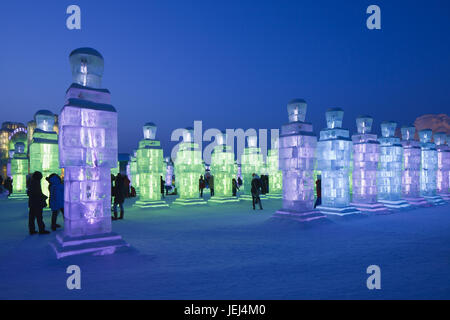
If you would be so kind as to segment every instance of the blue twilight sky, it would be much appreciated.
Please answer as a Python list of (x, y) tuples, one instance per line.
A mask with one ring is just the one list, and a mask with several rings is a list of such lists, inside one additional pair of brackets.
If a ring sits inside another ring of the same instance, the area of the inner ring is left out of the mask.
[[(19, 121), (25, 123), (32, 118), (35, 111), (44, 108), (59, 113), (64, 101), (64, 94), (72, 80), (67, 56), (74, 48), (88, 46), (98, 49), (105, 58), (104, 86), (111, 91), (113, 104), (119, 112), (119, 152), (130, 152), (142, 136), (141, 126), (151, 120), (159, 126), (158, 134), (168, 153), (172, 144), (168, 143), (172, 129), (194, 125), (193, 120), (203, 120), (203, 128), (277, 128), (287, 121), (286, 103), (293, 98), (305, 98), (308, 103), (307, 121), (313, 122), (316, 132), (325, 126), (324, 111), (331, 106), (342, 107), (346, 112), (343, 124), (355, 132), (355, 117), (360, 114), (369, 114), (375, 117), (375, 127), (377, 132), (382, 120), (397, 120), (401, 125), (410, 123), (423, 113), (448, 113), (450, 104), (450, 0), (404, 1), (385, 0), (237, 1), (170, 1), (79, 1), (18, 1), (2, 1), (0, 8), (0, 121)], [(81, 7), (82, 29), (69, 31), (66, 27), (66, 7), (74, 3)], [(366, 7), (375, 3), (381, 7), (382, 30), (367, 30), (366, 25)]]

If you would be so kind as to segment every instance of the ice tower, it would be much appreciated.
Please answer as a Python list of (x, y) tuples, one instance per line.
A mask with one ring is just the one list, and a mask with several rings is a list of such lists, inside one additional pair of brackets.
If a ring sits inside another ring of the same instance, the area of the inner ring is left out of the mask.
[(437, 193), (446, 201), (450, 201), (449, 184), (450, 158), (450, 149), (448, 145), (449, 141), (447, 140), (447, 136), (445, 132), (439, 132), (434, 134), (434, 140), (436, 144), (438, 153), (438, 159), (437, 182)]
[(42, 192), (48, 197), (49, 195), (48, 186), (48, 182), (45, 178), (54, 173), (60, 175), (61, 171), (59, 167), (58, 142), (58, 134), (53, 129), (54, 127), (55, 117), (53, 113), (47, 110), (39, 110), (35, 115), (36, 128), (33, 133), (29, 151), (30, 159), (30, 172), (40, 171), (44, 177), (41, 181)]
[(160, 145), (160, 141), (156, 140), (155, 141), (157, 128), (154, 123), (146, 123), (143, 128), (144, 139), (139, 142), (139, 147), (136, 154), (137, 171), (139, 176), (140, 190), (139, 200), (134, 205), (141, 208), (156, 207), (168, 207), (167, 203), (163, 200), (161, 200), (161, 179), (165, 174), (163, 151)]
[(352, 142), (349, 136), (349, 130), (342, 128), (342, 124), (344, 112), (341, 108), (331, 108), (326, 113), (327, 128), (320, 132), (320, 138), (317, 147), (317, 167), (322, 173), (321, 178), (322, 204), (317, 207), (322, 213), (331, 214), (342, 216), (361, 212), (354, 207), (350, 205), (349, 173), (352, 149)]
[(234, 158), (234, 153), (231, 147), (226, 144), (226, 134), (223, 132), (216, 136), (217, 147), (216, 145), (211, 156), (211, 161), (210, 170), (211, 174), (214, 178), (214, 196), (207, 202), (214, 203), (239, 202), (238, 198), (232, 196), (232, 180), (234, 177), (236, 170), (236, 166)]
[(106, 89), (100, 89), (104, 63), (103, 58), (99, 52), (90, 48), (81, 48), (75, 50), (70, 54), (73, 82), (66, 93), (65, 104), (61, 112), (59, 123), (60, 132), (59, 141), (60, 164), (65, 170), (64, 184), (65, 188), (65, 219), (64, 234), (57, 234), (56, 241), (52, 243), (58, 258), (66, 256), (85, 253), (106, 254), (114, 253), (117, 247), (127, 246), (120, 235), (111, 232), (111, 183), (110, 176), (111, 168), (116, 167), (118, 159), (117, 146), (117, 113), (115, 109), (110, 103), (110, 92)]
[(15, 145), (15, 150), (14, 155), (12, 160), (11, 158), (11, 170), (13, 181), (13, 191), (11, 195), (9, 195), (9, 199), (24, 199), (28, 198), (27, 194), (26, 177), (28, 173), (28, 159), (27, 155), (25, 151), (25, 144), (22, 142), (17, 142)]
[(430, 129), (419, 130), (419, 136), (421, 144), (421, 159), (420, 182), (420, 193), (426, 200), (432, 204), (437, 205), (446, 204), (441, 197), (437, 195), (437, 183), (438, 161), (438, 153), (436, 148), (436, 144), (431, 142), (432, 136), (432, 130)]
[(200, 176), (205, 174), (205, 170), (202, 158), (202, 152), (197, 144), (193, 142), (193, 128), (188, 128), (184, 129), (183, 140), (179, 145), (179, 147), (175, 161), (175, 171), (177, 190), (179, 197), (172, 203), (182, 205), (189, 205), (206, 204), (203, 198), (199, 198), (199, 182)]
[(294, 99), (288, 104), (287, 109), (289, 118), (289, 122), (281, 127), (281, 131), (279, 139), (279, 167), (282, 172), (282, 177), (283, 207), (273, 215), (277, 218), (288, 218), (303, 222), (324, 218), (326, 217), (314, 208), (315, 197), (314, 190), (315, 181), (313, 176), (317, 138), (313, 133), (313, 128), (311, 123), (305, 122), (307, 107), (306, 101), (302, 99)]
[(268, 153), (266, 161), (267, 173), (269, 177), (269, 192), (267, 195), (268, 198), (277, 199), (282, 199), (282, 172), (279, 168), (279, 138), (277, 137), (272, 139), (271, 148)]
[(353, 146), (353, 172), (352, 179), (353, 183), (352, 204), (359, 210), (365, 212), (372, 212), (387, 211), (386, 207), (377, 201), (377, 172), (379, 157), (379, 143), (377, 140), (377, 135), (371, 133), (372, 128), (373, 118), (369, 116), (360, 116), (356, 119), (357, 133), (352, 136)]
[(401, 143), (403, 147), (403, 160), (402, 183), (402, 197), (410, 204), (416, 206), (430, 206), (428, 202), (424, 198), (420, 196), (420, 177), (421, 155), (420, 143), (414, 139), (416, 128), (413, 126), (406, 126), (401, 128), (402, 139)]
[[(245, 148), (241, 157), (241, 172), (243, 183), (243, 192), (240, 197), (240, 199), (245, 200), (252, 200), (251, 189), (251, 184), (252, 178), (253, 173), (258, 174), (256, 175), (261, 176), (263, 169), (264, 164), (263, 160), (263, 156), (261, 152), (260, 148), (257, 147), (257, 135), (247, 136), (247, 148)], [(262, 194), (260, 198), (263, 198)]]
[(382, 136), (378, 140), (380, 143), (380, 157), (377, 175), (378, 201), (382, 203), (387, 207), (391, 209), (404, 209), (411, 206), (402, 198), (402, 161), (403, 149), (400, 143), (400, 139), (394, 136), (397, 125), (397, 122), (386, 121), (381, 124), (381, 132)]

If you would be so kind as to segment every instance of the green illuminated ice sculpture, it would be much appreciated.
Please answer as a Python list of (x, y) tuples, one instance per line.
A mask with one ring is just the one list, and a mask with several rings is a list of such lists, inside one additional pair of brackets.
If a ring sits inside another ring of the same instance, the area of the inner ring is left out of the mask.
[(26, 176), (28, 173), (28, 158), (25, 152), (25, 144), (21, 142), (17, 142), (15, 145), (15, 150), (13, 158), (11, 160), (11, 171), (13, 179), (13, 193), (9, 197), (9, 199), (18, 199), (18, 200), (27, 198), (26, 181)]
[(245, 200), (252, 200), (251, 189), (251, 185), (252, 177), (253, 173), (259, 176), (261, 175), (264, 166), (263, 157), (260, 150), (257, 146), (257, 136), (247, 136), (247, 143), (248, 147), (244, 149), (244, 152), (241, 157), (241, 173), (243, 180), (244, 194), (240, 195), (240, 199)]
[(279, 168), (279, 139), (275, 138), (272, 142), (272, 149), (269, 151), (266, 162), (266, 170), (269, 177), (269, 192), (267, 195), (268, 198), (277, 199), (282, 199), (282, 172)]

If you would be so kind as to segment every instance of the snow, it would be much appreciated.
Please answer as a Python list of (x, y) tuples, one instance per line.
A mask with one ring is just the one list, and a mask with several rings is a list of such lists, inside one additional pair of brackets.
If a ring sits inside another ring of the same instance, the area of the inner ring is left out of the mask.
[[(264, 211), (252, 211), (250, 202), (242, 201), (234, 204), (191, 207), (173, 207), (166, 209), (142, 209), (131, 207), (134, 200), (126, 199), (125, 220), (113, 222), (113, 231), (119, 233), (133, 248), (106, 256), (78, 256), (57, 260), (48, 243), (56, 234), (29, 236), (27, 232), (27, 214), (26, 201), (0, 200), (0, 299), (395, 299), (450, 299), (450, 205), (424, 208), (385, 215), (361, 216), (353, 219), (337, 218), (329, 222), (307, 225), (271, 219), (272, 213), (281, 207), (281, 200), (263, 200)], [(366, 286), (366, 268), (373, 263), (381, 267), (381, 290), (368, 290)], [(66, 268), (73, 263), (81, 267), (81, 290), (68, 290)], [(50, 224), (50, 212), (44, 213), (47, 229)]]

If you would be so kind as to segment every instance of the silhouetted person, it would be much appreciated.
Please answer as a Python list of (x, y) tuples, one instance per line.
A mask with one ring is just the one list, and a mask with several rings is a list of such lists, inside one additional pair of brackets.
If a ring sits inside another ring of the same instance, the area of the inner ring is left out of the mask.
[(12, 194), (13, 190), (13, 186), (12, 182), (13, 182), (11, 178), (9, 177), (7, 177), (4, 182), (4, 184), (3, 184), (5, 189), (8, 190), (10, 196)]
[(321, 176), (319, 175), (317, 176), (316, 185), (316, 193), (317, 197), (314, 206), (314, 208), (321, 205)]
[(33, 173), (28, 191), (28, 195), (29, 217), (29, 231), (30, 235), (37, 233), (35, 229), (35, 219), (37, 222), (39, 230), (39, 234), (47, 234), (50, 232), (45, 230), (45, 225), (43, 221), (43, 208), (47, 206), (46, 201), (47, 197), (42, 192), (41, 185), (42, 173), (38, 171)]
[(241, 187), (243, 183), (242, 179), (240, 178), (242, 177), (238, 177), (237, 183), (238, 181), (238, 186)]
[(205, 188), (206, 184), (204, 179), (202, 175), (201, 174), (199, 181), (199, 187), (200, 197), (203, 197), (203, 189)]
[(111, 202), (110, 200), (111, 204), (113, 204), (114, 194), (114, 189), (115, 177), (112, 173), (111, 176)]
[(125, 196), (126, 198), (130, 197), (130, 185), (131, 181), (129, 179), (127, 175), (124, 175), (123, 179), (124, 179)]
[(237, 194), (238, 189), (239, 191), (239, 187), (235, 178), (233, 178), (232, 181), (232, 190), (233, 196), (236, 196)]
[(49, 183), (49, 194), (50, 196), (49, 201), (49, 205), (52, 211), (51, 224), (51, 229), (56, 232), (56, 229), (61, 227), (57, 222), (57, 217), (60, 210), (64, 218), (64, 186), (60, 178), (57, 174), (53, 174), (47, 179)]
[[(113, 220), (122, 219), (123, 219), (124, 215), (124, 209), (123, 204), (125, 200), (125, 191), (124, 180), (120, 173), (118, 173), (115, 179), (114, 194), (114, 204), (113, 209), (114, 215)], [(120, 215), (118, 219), (117, 215), (117, 206), (119, 206), (120, 210)]]
[(160, 190), (162, 198), (164, 198), (165, 185), (165, 181), (164, 181), (162, 176), (160, 176)]
[(214, 196), (214, 177), (212, 174), (209, 178), (209, 182), (210, 194), (211, 197)]
[(0, 185), (3, 185), (3, 177), (4, 176), (0, 175)]
[(261, 201), (260, 197), (261, 189), (261, 181), (259, 177), (254, 173), (252, 175), (253, 178), (251, 182), (251, 188), (252, 200), (253, 210), (255, 210), (255, 204), (258, 203), (259, 203), (260, 210), (263, 210)]

